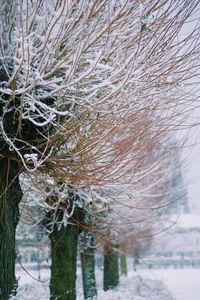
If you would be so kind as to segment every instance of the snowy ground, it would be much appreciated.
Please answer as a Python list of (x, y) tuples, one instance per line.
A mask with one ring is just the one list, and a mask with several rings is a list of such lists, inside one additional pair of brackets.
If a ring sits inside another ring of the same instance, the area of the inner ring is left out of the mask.
[[(132, 271), (129, 265), (129, 273), (127, 278), (121, 278), (120, 286), (117, 290), (105, 292), (102, 289), (102, 271), (98, 269), (97, 272), (98, 300), (175, 300), (186, 300), (190, 299), (195, 300), (199, 300), (199, 287), (200, 269), (178, 269), (140, 270), (137, 272)], [(22, 270), (18, 270), (16, 275), (20, 276), (18, 293), (16, 297), (13, 297), (13, 300), (49, 300), (49, 277), (50, 275), (49, 270), (41, 270), (41, 277), (42, 283), (34, 280), (38, 278), (38, 272), (29, 270), (30, 276)], [(81, 277), (80, 270), (78, 270), (77, 291), (77, 300), (83, 300)]]
[(149, 278), (162, 280), (163, 284), (164, 282), (168, 288), (173, 294), (177, 300), (199, 300), (200, 298), (199, 294), (200, 286), (200, 269), (197, 269), (191, 268), (189, 269), (170, 269), (150, 270), (141, 271), (137, 272), (142, 276), (144, 276), (148, 275)]

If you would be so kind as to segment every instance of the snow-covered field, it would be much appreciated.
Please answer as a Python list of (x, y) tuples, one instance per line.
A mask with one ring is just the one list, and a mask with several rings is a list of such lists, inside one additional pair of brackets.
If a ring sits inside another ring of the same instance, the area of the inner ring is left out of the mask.
[[(104, 292), (102, 288), (102, 271), (98, 269), (97, 272), (98, 300), (175, 300), (199, 300), (199, 287), (200, 269), (176, 269), (140, 270), (135, 272), (129, 267), (128, 277), (121, 277), (120, 285), (116, 290)], [(22, 270), (17, 270), (17, 275), (20, 277), (19, 282), (19, 287), (17, 296), (12, 298), (15, 300), (49, 300), (49, 277), (50, 275), (49, 270), (42, 269), (41, 272), (41, 280), (45, 282), (39, 282), (33, 279), (32, 277), (38, 278), (38, 272), (29, 270), (30, 276)], [(77, 300), (83, 300), (81, 277), (80, 269), (78, 270), (77, 289)]]
[(190, 268), (188, 269), (166, 269), (152, 270), (138, 271), (141, 276), (147, 276), (152, 279), (158, 279), (165, 283), (168, 288), (173, 294), (177, 300), (199, 300), (200, 298), (200, 269)]

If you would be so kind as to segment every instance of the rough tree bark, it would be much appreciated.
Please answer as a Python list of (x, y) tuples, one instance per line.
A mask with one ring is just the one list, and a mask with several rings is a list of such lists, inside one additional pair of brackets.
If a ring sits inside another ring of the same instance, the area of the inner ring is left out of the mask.
[(88, 241), (88, 246), (81, 254), (82, 277), (83, 283), (84, 299), (94, 299), (95, 296), (96, 298), (97, 292), (95, 274), (95, 257), (94, 238), (92, 233), (86, 233)]
[(103, 285), (104, 291), (111, 289), (113, 289), (118, 286), (119, 282), (119, 273), (118, 258), (118, 254), (111, 244), (109, 244), (104, 247), (104, 253), (105, 251), (104, 258), (104, 272)]
[[(51, 267), (50, 293), (50, 299), (53, 300), (57, 299), (62, 300), (76, 300), (76, 271), (77, 251), (78, 239), (81, 228), (78, 224), (79, 220), (81, 223), (82, 217), (82, 211), (79, 209), (75, 209), (73, 216), (69, 221), (66, 227), (63, 224), (59, 230), (56, 223), (53, 230), (49, 236), (51, 241), (51, 258), (52, 262)], [(78, 220), (77, 224), (74, 220)]]
[(0, 161), (0, 300), (7, 300), (11, 294), (15, 293), (16, 288), (15, 267), (15, 259), (16, 255), (15, 248), (15, 237), (16, 227), (18, 223), (19, 217), (19, 203), (22, 197), (22, 192), (19, 181), (19, 177), (20, 167), (18, 163), (8, 158), (1, 158)]

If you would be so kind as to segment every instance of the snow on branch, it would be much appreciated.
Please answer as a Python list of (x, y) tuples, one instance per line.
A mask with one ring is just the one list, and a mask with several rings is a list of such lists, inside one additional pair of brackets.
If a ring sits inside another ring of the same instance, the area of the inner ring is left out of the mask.
[[(83, 187), (121, 184), (122, 180), (128, 183), (141, 177), (141, 171), (146, 155), (154, 150), (154, 146), (174, 130), (184, 117), (184, 113), (192, 110), (191, 105), (198, 100), (197, 92), (194, 93), (194, 79), (199, 62), (199, 23), (195, 20), (200, 8), (197, 0), (183, 1), (177, 6), (177, 1), (169, 0), (162, 2), (155, 0), (142, 1), (124, 0), (103, 1), (91, 0), (72, 1), (68, 0), (30, 0), (9, 2), (2, 0), (0, 12), (0, 57), (1, 143), (3, 143), (3, 156), (8, 150), (16, 155), (28, 172), (39, 170), (70, 183), (76, 183), (78, 187)], [(186, 24), (190, 29), (185, 30)]]

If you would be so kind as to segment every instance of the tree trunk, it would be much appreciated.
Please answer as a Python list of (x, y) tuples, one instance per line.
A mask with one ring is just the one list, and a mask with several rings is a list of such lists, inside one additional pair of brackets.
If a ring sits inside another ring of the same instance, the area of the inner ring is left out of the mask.
[(18, 223), (19, 217), (19, 203), (22, 197), (22, 192), (19, 181), (19, 173), (20, 169), (18, 163), (6, 158), (2, 158), (4, 159), (0, 159), (0, 300), (7, 300), (10, 295), (15, 293), (17, 284), (15, 276), (15, 259), (16, 255), (15, 248), (15, 237), (16, 227)]
[(60, 230), (55, 230), (51, 233), (50, 237), (51, 241), (51, 257), (52, 261), (51, 266), (50, 297), (50, 299), (68, 300), (72, 300), (76, 299), (76, 271), (77, 249), (77, 244), (78, 240), (79, 230), (77, 226), (68, 224), (67, 227), (62, 226)]
[(83, 283), (84, 299), (91, 299), (91, 300), (95, 298), (97, 294), (96, 284), (95, 273), (95, 256), (94, 239), (93, 234), (89, 233), (91, 234), (86, 233), (85, 236), (87, 240), (88, 245), (86, 249), (83, 250), (85, 251), (81, 253), (81, 257), (82, 275)]
[(113, 248), (111, 244), (110, 244), (105, 247), (104, 262), (104, 274), (103, 285), (104, 291), (111, 289), (113, 289), (117, 287), (119, 283), (119, 275), (118, 258), (118, 254)]
[(123, 253), (120, 257), (120, 261), (121, 273), (122, 275), (127, 276), (127, 266), (126, 255), (124, 254)]
[(137, 251), (134, 253), (133, 262), (133, 267), (134, 271), (137, 271), (137, 267), (138, 267), (140, 261), (139, 260), (140, 256), (139, 255), (139, 251)]
[(51, 269), (50, 292), (50, 300), (76, 300), (76, 271), (77, 251), (78, 239), (80, 231), (80, 226), (74, 223), (74, 219), (78, 220), (81, 222), (83, 218), (83, 212), (79, 209), (75, 209), (75, 213), (73, 215), (73, 219), (68, 220), (71, 223), (66, 226), (62, 225), (59, 231), (56, 223), (52, 232), (49, 236), (51, 241)]

